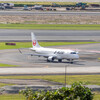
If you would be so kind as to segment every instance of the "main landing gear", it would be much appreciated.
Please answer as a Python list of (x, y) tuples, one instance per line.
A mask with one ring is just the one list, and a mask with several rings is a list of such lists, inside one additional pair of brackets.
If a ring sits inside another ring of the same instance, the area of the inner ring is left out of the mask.
[(62, 59), (58, 59), (58, 62), (62, 62)]

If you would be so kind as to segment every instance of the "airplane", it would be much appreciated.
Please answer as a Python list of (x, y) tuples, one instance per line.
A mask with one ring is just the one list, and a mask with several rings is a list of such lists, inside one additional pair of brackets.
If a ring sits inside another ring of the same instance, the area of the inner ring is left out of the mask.
[[(49, 48), (41, 47), (38, 42), (34, 34), (35, 33), (31, 33), (32, 41), (32, 48), (28, 48), (31, 50), (35, 52), (35, 53), (30, 54), (28, 55), (35, 56), (40, 56), (38, 57), (42, 56), (46, 58), (47, 58), (47, 62), (52, 62), (56, 59), (59, 61), (57, 62), (62, 62), (63, 59), (65, 59), (69, 61), (71, 63), (73, 63), (74, 60), (79, 59), (79, 57), (78, 52), (77, 52), (73, 50), (67, 49), (59, 49)], [(23, 53), (20, 51), (19, 49), (20, 53)]]

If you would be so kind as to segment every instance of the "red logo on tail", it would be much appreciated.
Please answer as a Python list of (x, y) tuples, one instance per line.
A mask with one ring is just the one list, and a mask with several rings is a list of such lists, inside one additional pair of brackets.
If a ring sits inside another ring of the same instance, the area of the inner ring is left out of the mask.
[(33, 40), (33, 44), (35, 47), (36, 43), (36, 40)]

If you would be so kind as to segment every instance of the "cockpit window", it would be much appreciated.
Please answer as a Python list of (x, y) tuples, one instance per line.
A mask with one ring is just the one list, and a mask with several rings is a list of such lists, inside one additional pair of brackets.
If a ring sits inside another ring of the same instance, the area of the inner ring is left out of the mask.
[(76, 54), (76, 52), (71, 52), (71, 54)]

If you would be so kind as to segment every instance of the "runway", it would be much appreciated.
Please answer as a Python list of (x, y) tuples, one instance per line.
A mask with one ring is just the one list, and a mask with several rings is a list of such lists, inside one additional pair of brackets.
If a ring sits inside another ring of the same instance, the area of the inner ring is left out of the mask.
[(57, 41), (55, 40), (60, 41), (70, 41), (68, 42), (73, 41), (100, 41), (100, 31), (94, 31), (96, 30), (92, 31), (85, 30), (85, 31), (69, 30), (25, 30), (9, 29), (0, 29), (0, 41), (13, 41), (11, 42), (18, 41), (31, 41), (31, 32), (34, 32), (36, 36), (39, 41)]

